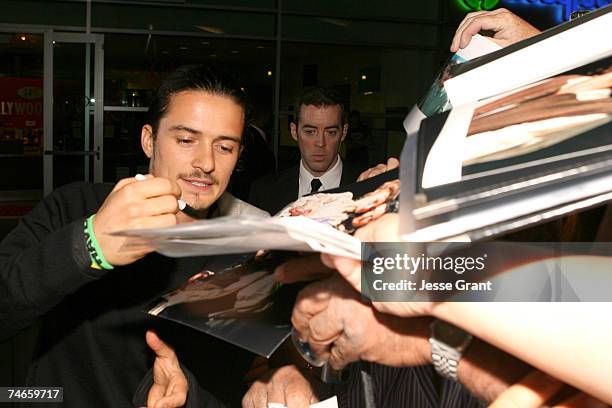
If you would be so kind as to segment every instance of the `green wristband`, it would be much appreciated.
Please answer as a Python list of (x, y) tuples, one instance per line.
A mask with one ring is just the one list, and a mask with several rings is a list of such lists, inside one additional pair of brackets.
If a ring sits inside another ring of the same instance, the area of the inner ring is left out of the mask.
[(104, 256), (93, 231), (93, 220), (96, 214), (92, 214), (85, 222), (85, 226), (84, 230), (87, 248), (92, 262), (91, 267), (98, 269), (111, 270), (115, 268), (110, 264), (104, 257)]

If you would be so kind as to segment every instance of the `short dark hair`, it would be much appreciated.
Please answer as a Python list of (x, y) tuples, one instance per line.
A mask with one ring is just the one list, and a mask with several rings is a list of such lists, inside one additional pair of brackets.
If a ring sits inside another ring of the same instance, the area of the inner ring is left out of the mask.
[(338, 92), (332, 88), (320, 87), (309, 87), (304, 89), (295, 102), (294, 115), (294, 123), (299, 123), (300, 115), (300, 110), (302, 105), (311, 105), (319, 107), (328, 106), (340, 106), (342, 123), (346, 123), (345, 112), (345, 108), (341, 98)]
[(216, 69), (201, 65), (186, 65), (178, 68), (170, 74), (163, 80), (152, 99), (148, 109), (147, 122), (153, 129), (153, 135), (155, 136), (162, 118), (167, 114), (172, 96), (183, 91), (200, 91), (209, 93), (215, 95), (228, 97), (242, 108), (245, 114), (245, 122), (249, 111), (248, 107), (249, 105), (245, 92), (235, 83), (233, 79)]

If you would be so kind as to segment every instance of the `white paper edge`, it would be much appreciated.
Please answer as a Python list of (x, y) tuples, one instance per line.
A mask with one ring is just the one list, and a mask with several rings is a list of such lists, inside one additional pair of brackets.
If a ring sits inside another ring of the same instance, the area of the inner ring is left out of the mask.
[(409, 135), (417, 133), (419, 129), (421, 121), (427, 118), (418, 107), (417, 105), (414, 105), (410, 112), (406, 117), (403, 122), (403, 126), (407, 134)]
[(594, 196), (608, 192), (612, 183), (612, 174), (604, 174), (597, 179), (583, 182), (579, 184), (561, 188), (554, 192), (543, 194), (537, 194), (517, 200), (510, 200), (506, 202), (502, 202), (496, 207), (474, 213), (467, 214), (454, 219), (424, 228), (403, 236), (405, 240), (413, 242), (427, 242), (439, 240), (446, 237), (463, 234), (474, 230), (556, 206), (579, 200), (585, 197)]
[(460, 181), (462, 177), (464, 143), (477, 103), (472, 103), (455, 108), (450, 111), (449, 115), (440, 133), (434, 143), (428, 155), (425, 163), (421, 185), (425, 189), (454, 182)]
[(455, 53), (466, 60), (470, 60), (490, 53), (498, 50), (503, 48), (489, 38), (479, 34), (475, 34), (470, 41), (470, 42), (466, 48), (460, 49)]

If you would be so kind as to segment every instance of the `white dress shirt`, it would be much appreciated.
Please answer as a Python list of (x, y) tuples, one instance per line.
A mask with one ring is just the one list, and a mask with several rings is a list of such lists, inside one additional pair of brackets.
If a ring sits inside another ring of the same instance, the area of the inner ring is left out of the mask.
[(311, 192), (311, 182), (314, 178), (318, 178), (321, 181), (322, 185), (319, 190), (320, 191), (326, 190), (339, 187), (341, 179), (343, 166), (342, 159), (338, 156), (338, 159), (334, 166), (322, 175), (317, 177), (311, 174), (306, 168), (303, 163), (303, 160), (300, 160), (299, 175), (299, 181), (298, 198)]

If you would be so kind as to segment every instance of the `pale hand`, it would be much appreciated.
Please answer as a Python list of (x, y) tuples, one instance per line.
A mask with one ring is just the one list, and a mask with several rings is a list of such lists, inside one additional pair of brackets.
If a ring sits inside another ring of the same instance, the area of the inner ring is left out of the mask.
[(122, 230), (142, 228), (155, 228), (172, 226), (177, 223), (178, 199), (181, 193), (177, 183), (164, 178), (149, 176), (145, 180), (139, 181), (134, 178), (122, 179), (117, 183), (96, 214), (93, 221), (94, 234), (105, 258), (111, 265), (116, 266), (130, 264), (143, 257), (154, 249), (141, 245), (132, 245), (128, 238), (124, 237), (112, 236), (111, 233)]
[(457, 29), (451, 44), (450, 50), (455, 53), (460, 49), (466, 48), (470, 42), (472, 37), (482, 30), (491, 31), (493, 32), (492, 40), (499, 45), (504, 47), (523, 40), (539, 33), (540, 31), (526, 21), (504, 8), (500, 8), (493, 11), (480, 11), (467, 14)]
[(366, 179), (370, 178), (388, 171), (398, 167), (399, 165), (399, 160), (392, 157), (387, 160), (387, 163), (381, 163), (373, 167), (368, 169), (361, 173), (357, 180), (358, 181), (362, 181)]

